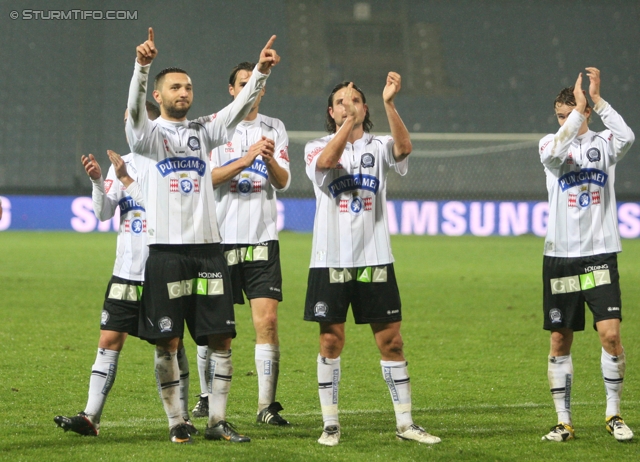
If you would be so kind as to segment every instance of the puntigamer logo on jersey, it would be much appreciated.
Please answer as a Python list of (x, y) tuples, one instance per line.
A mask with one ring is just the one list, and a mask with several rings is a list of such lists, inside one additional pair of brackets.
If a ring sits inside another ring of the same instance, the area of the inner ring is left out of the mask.
[(558, 182), (563, 192), (572, 187), (587, 184), (594, 184), (603, 187), (606, 185), (608, 178), (608, 174), (601, 170), (597, 169), (581, 169), (583, 170), (569, 172), (559, 178)]
[(162, 176), (165, 177), (172, 173), (182, 171), (195, 171), (200, 176), (204, 176), (206, 169), (206, 163), (204, 160), (190, 156), (192, 157), (174, 158), (167, 158), (157, 163), (156, 167)]

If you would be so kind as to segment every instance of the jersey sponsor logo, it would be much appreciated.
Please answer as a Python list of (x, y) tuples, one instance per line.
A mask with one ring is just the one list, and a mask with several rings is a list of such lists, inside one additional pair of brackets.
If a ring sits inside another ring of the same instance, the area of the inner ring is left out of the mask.
[(549, 311), (549, 316), (551, 323), (555, 324), (563, 322), (562, 321), (562, 314), (560, 310), (556, 308), (554, 308)]
[(588, 184), (594, 184), (603, 187), (606, 185), (608, 178), (608, 174), (598, 169), (583, 169), (580, 171), (575, 171), (569, 172), (559, 178), (558, 183), (563, 192), (572, 187)]
[(602, 265), (595, 265), (584, 268), (585, 273), (591, 272), (597, 270), (609, 269), (609, 268), (608, 264), (604, 264)]
[(551, 293), (554, 294), (570, 293), (588, 290), (605, 285), (611, 284), (611, 281), (609, 269), (603, 269), (601, 270), (595, 270), (584, 274), (552, 279), (550, 281)]
[(370, 191), (376, 195), (379, 187), (379, 181), (376, 176), (363, 174), (359, 174), (355, 175), (344, 175), (331, 182), (328, 186), (328, 190), (334, 198), (343, 193), (359, 189)]
[(364, 168), (373, 168), (375, 165), (375, 157), (370, 153), (366, 153), (362, 155), (361, 160), (361, 166)]
[(315, 304), (314, 309), (314, 313), (315, 317), (326, 317), (328, 312), (328, 306), (325, 302), (321, 301), (320, 301)]
[(566, 162), (568, 165), (572, 165), (574, 164), (574, 160), (572, 154), (570, 153), (569, 152)]
[(110, 190), (113, 183), (113, 180), (109, 179), (105, 180), (104, 181), (104, 188), (106, 193), (108, 193)]
[(266, 165), (263, 161), (259, 159), (255, 159), (251, 167), (250, 167), (242, 171), (244, 172), (255, 173), (265, 178), (266, 179), (268, 179), (268, 171)]
[(118, 203), (119, 209), (120, 207), (121, 217), (132, 211), (138, 210), (139, 211), (145, 211), (144, 207), (143, 207), (132, 198), (129, 196), (124, 196)]
[(307, 154), (306, 158), (306, 162), (309, 166), (310, 165), (314, 158), (318, 155), (323, 151), (324, 147), (318, 147), (313, 150)]
[(157, 163), (156, 167), (161, 175), (165, 177), (172, 173), (182, 171), (194, 171), (200, 176), (204, 176), (206, 169), (206, 162), (197, 157), (185, 157), (181, 158), (169, 157)]
[(198, 138), (194, 136), (190, 136), (187, 142), (188, 147), (193, 151), (200, 150), (201, 148), (200, 142)]
[(601, 155), (600, 150), (594, 147), (588, 150), (586, 154), (587, 159), (591, 162), (597, 162), (601, 160)]
[(247, 261), (268, 261), (268, 245), (256, 245), (254, 246), (240, 247), (225, 252), (224, 254), (228, 266), (232, 266)]
[(288, 146), (285, 146), (285, 148), (281, 150), (280, 151), (280, 158), (286, 161), (286, 162), (290, 162), (289, 156), (288, 153)]
[(608, 311), (610, 312), (617, 311), (619, 312), (620, 311), (620, 307), (608, 307), (607, 310)]
[(108, 311), (104, 310), (102, 310), (101, 319), (101, 324), (102, 326), (106, 325), (110, 318)]
[[(232, 142), (228, 142), (225, 147), (224, 150), (225, 153), (234, 153), (235, 151), (235, 149), (233, 147), (233, 146)], [(235, 161), (235, 158), (234, 160), (231, 161)]]
[(540, 152), (542, 153), (549, 143), (551, 143), (551, 140), (548, 141), (540, 147)]
[(199, 278), (214, 279), (221, 279), (224, 275), (220, 272), (199, 272), (198, 275)]
[(171, 332), (173, 328), (173, 322), (171, 318), (166, 316), (161, 318), (158, 322), (158, 327), (160, 330), (160, 332)]

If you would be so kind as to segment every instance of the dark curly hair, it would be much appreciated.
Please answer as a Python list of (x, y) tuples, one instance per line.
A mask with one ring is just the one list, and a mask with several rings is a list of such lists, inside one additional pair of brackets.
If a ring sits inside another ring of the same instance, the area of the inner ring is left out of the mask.
[[(331, 117), (329, 109), (333, 107), (333, 101), (335, 93), (341, 89), (347, 87), (351, 82), (345, 81), (336, 85), (333, 89), (331, 93), (328, 98), (328, 104), (326, 114), (326, 121), (325, 125), (326, 129), (329, 133), (336, 133), (336, 125), (335, 120)], [(369, 133), (373, 127), (373, 123), (371, 122), (368, 108), (367, 108), (365, 116), (363, 123), (363, 128), (365, 132)], [(353, 88), (359, 92), (362, 98), (363, 104), (366, 104), (366, 98), (362, 90), (353, 83)]]

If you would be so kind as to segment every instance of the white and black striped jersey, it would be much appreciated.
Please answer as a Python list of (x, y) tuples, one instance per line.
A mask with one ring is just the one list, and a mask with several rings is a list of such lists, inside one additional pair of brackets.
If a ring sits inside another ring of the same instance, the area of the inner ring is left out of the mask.
[(329, 267), (346, 268), (388, 264), (394, 261), (391, 249), (387, 218), (386, 189), (386, 177), (391, 167), (404, 177), (408, 170), (408, 158), (400, 162), (396, 161), (393, 154), (394, 139), (389, 136), (374, 136), (365, 132), (363, 137), (352, 144), (347, 144), (336, 168), (319, 171), (316, 166), (320, 153), (335, 135), (329, 135), (307, 143), (305, 149), (306, 172), (314, 185), (316, 200), (312, 253), (310, 267), (315, 268)]
[(601, 99), (594, 109), (601, 118), (607, 129), (601, 132), (587, 131), (584, 135), (577, 136), (585, 117), (574, 109), (557, 133), (545, 136), (539, 143), (541, 161), (545, 169), (549, 201), (548, 225), (544, 251), (544, 255), (558, 257), (581, 257), (621, 251), (616, 202), (614, 188), (616, 163), (622, 159), (634, 141), (634, 134), (621, 117), (608, 103)]
[[(218, 225), (223, 243), (234, 244), (255, 244), (278, 239), (277, 224), (277, 210), (276, 191), (285, 191), (288, 187), (291, 179), (290, 175), (287, 183), (282, 189), (278, 190), (269, 182), (269, 174), (265, 163), (259, 155), (252, 165), (227, 182), (214, 186)], [(284, 124), (278, 119), (258, 114), (255, 120), (239, 122), (231, 140), (225, 144), (213, 150), (211, 154), (211, 169), (224, 166), (235, 161), (246, 154), (250, 146), (261, 140), (262, 135), (275, 141), (274, 160), (289, 173), (288, 138)]]
[(221, 242), (216, 219), (215, 203), (209, 165), (209, 154), (212, 149), (227, 142), (231, 137), (236, 125), (246, 117), (268, 76), (258, 72), (257, 67), (242, 91), (232, 103), (217, 113), (189, 121), (174, 122), (159, 118), (154, 121), (148, 119), (145, 108), (145, 100), (149, 66), (141, 66), (136, 62), (129, 92), (128, 110), (129, 114), (126, 126), (127, 137), (132, 151), (136, 153), (136, 164), (140, 175), (147, 212), (148, 244), (199, 244)]
[(92, 180), (92, 197), (94, 212), (99, 221), (105, 221), (114, 217), (116, 209), (120, 209), (120, 222), (117, 239), (116, 258), (112, 275), (125, 279), (136, 281), (144, 281), (144, 267), (148, 254), (146, 213), (138, 193), (137, 172), (131, 153), (121, 157), (126, 164), (128, 174), (135, 181), (126, 189), (116, 176), (113, 166), (109, 168), (106, 179)]

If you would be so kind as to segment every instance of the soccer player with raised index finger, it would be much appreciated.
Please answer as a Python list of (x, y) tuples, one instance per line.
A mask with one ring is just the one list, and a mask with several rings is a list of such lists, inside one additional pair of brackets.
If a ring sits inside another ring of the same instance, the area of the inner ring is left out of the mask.
[(143, 179), (143, 195), (147, 211), (147, 229), (150, 248), (146, 266), (141, 315), (140, 335), (156, 341), (155, 372), (170, 430), (170, 440), (175, 443), (192, 443), (191, 432), (182, 419), (178, 393), (179, 371), (176, 353), (186, 323), (192, 336), (198, 345), (208, 345), (209, 420), (205, 433), (206, 439), (249, 443), (249, 438), (238, 433), (226, 420), (226, 407), (233, 370), (231, 359), (231, 340), (236, 335), (232, 293), (228, 270), (222, 251), (217, 223), (213, 187), (210, 177), (209, 154), (212, 149), (229, 141), (237, 124), (245, 118), (262, 89), (272, 67), (278, 63), (279, 57), (273, 48), (274, 35), (261, 51), (259, 61), (241, 94), (229, 105), (215, 114), (189, 121), (186, 117), (193, 100), (193, 84), (183, 69), (169, 68), (162, 71), (155, 78), (153, 95), (161, 109), (161, 117), (153, 122), (142, 116), (150, 66), (157, 53), (153, 31), (150, 27), (148, 39), (136, 48), (136, 64), (129, 91), (127, 135), (131, 150), (137, 154), (136, 163)]
[(429, 444), (439, 443), (441, 438), (431, 435), (413, 422), (411, 411), (411, 389), (400, 329), (402, 316), (400, 297), (395, 275), (387, 221), (386, 180), (390, 169), (404, 176), (408, 170), (408, 157), (413, 149), (409, 134), (395, 107), (394, 100), (401, 88), (401, 76), (394, 72), (389, 72), (382, 96), (392, 136), (375, 136), (369, 133), (372, 127), (364, 93), (352, 83), (344, 82), (335, 86), (328, 99), (327, 116), (328, 136), (308, 142), (305, 148), (306, 172), (314, 187), (316, 202), (312, 250), (304, 319), (320, 323), (320, 350), (317, 360), (318, 387), (324, 427), (319, 443), (328, 446), (338, 445), (341, 436), (338, 414), (338, 393), (341, 374), (340, 355), (345, 344), (345, 322), (348, 309), (351, 304), (356, 324), (369, 324), (380, 353), (382, 374), (390, 392), (395, 412), (397, 438)]
[[(290, 424), (278, 413), (284, 408), (276, 399), (280, 357), (277, 316), (278, 304), (282, 299), (282, 281), (277, 224), (278, 215), (276, 193), (285, 191), (290, 183), (288, 139), (284, 124), (279, 120), (259, 113), (259, 106), (265, 91), (264, 87), (246, 118), (238, 124), (232, 138), (228, 143), (213, 150), (211, 154), (211, 173), (217, 209), (217, 218), (226, 260), (229, 267), (234, 295), (234, 304), (244, 304), (243, 291), (249, 300), (254, 328), (256, 333), (255, 362), (258, 379), (258, 399), (257, 422), (280, 426)], [(229, 92), (234, 98), (238, 97), (250, 78), (255, 67), (254, 63), (244, 62), (234, 67), (229, 78)], [(202, 391), (199, 401), (193, 411), (194, 416), (203, 415), (208, 403), (206, 385), (203, 380), (206, 368), (207, 346), (198, 346), (198, 367)]]
[[(574, 86), (562, 90), (554, 100), (554, 109), (560, 128), (557, 133), (545, 136), (539, 143), (540, 158), (545, 170), (549, 201), (548, 225), (544, 248), (543, 275), (543, 297), (544, 329), (550, 331), (550, 350), (548, 358), (548, 381), (559, 421), (542, 440), (561, 442), (575, 438), (571, 408), (571, 392), (573, 384), (573, 367), (571, 349), (575, 331), (585, 330), (585, 302), (593, 314), (593, 327), (597, 331), (601, 345), (601, 367), (606, 393), (606, 429), (619, 441), (632, 440), (633, 433), (620, 416), (620, 405), (626, 362), (620, 332), (622, 309), (617, 257), (621, 249), (614, 184), (616, 167), (634, 142), (634, 135), (621, 116), (600, 95), (600, 70), (588, 66), (589, 92), (594, 108), (589, 105), (582, 87), (582, 72), (578, 76)], [(599, 115), (606, 128), (600, 132), (589, 130), (588, 123), (593, 111)]]

